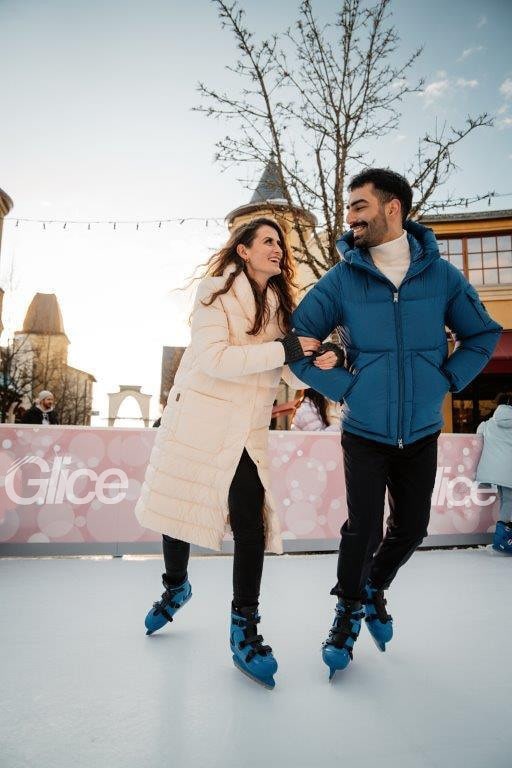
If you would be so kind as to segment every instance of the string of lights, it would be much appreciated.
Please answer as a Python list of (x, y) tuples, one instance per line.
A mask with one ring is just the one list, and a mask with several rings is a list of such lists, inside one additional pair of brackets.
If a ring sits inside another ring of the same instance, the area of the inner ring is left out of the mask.
[(512, 193), (503, 193), (489, 192), (482, 195), (478, 195), (465, 197), (453, 198), (448, 201), (433, 202), (428, 204), (429, 210), (444, 210), (462, 206), (468, 208), (469, 205), (486, 200), (489, 207), (493, 198), (512, 197)]
[[(111, 227), (115, 231), (122, 227), (134, 226), (136, 231), (143, 227), (153, 227), (161, 230), (165, 225), (176, 224), (180, 226), (193, 222), (199, 222), (207, 228), (210, 224), (221, 225), (225, 222), (225, 217), (210, 216), (206, 217), (189, 217), (183, 216), (170, 218), (136, 219), (125, 220), (112, 218), (91, 220), (85, 219), (68, 219), (9, 217), (4, 219), (4, 224), (9, 224), (16, 228), (20, 228), (24, 224), (36, 224), (41, 225), (43, 230), (59, 227), (65, 230), (73, 226), (84, 226), (89, 232), (93, 227), (102, 226)], [(431, 202), (428, 206), (428, 212), (449, 210), (457, 207), (468, 206), (486, 200), (489, 207), (493, 199), (508, 197), (512, 197), (512, 193), (498, 193), (493, 191), (481, 195), (465, 196), (448, 200)]]
[(76, 225), (82, 226), (89, 230), (96, 226), (110, 226), (114, 231), (123, 226), (134, 226), (137, 231), (143, 226), (153, 226), (160, 230), (165, 224), (176, 224), (181, 225), (191, 222), (199, 222), (203, 224), (207, 227), (211, 224), (221, 224), (225, 221), (225, 217), (181, 217), (171, 218), (130, 220), (112, 219), (98, 220), (76, 219), (54, 219), (50, 218), (42, 219), (20, 217), (16, 218), (10, 218), (5, 218), (4, 222), (12, 225), (17, 228), (26, 223), (35, 224), (40, 224), (45, 230), (51, 226), (61, 226), (62, 229), (66, 229), (71, 226)]

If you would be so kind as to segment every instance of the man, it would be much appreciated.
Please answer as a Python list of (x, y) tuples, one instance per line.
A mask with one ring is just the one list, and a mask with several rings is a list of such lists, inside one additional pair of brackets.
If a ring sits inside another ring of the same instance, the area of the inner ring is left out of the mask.
[[(291, 365), (296, 376), (329, 398), (342, 403), (342, 441), (349, 520), (342, 527), (336, 587), (331, 592), (339, 597), (331, 631), (323, 646), (323, 661), (329, 666), (330, 676), (349, 665), (363, 616), (378, 647), (383, 651), (392, 636), (392, 620), (385, 608), (384, 591), (426, 535), (437, 465), (437, 440), (442, 424), (441, 407), (447, 391), (457, 392), (467, 386), (490, 359), (502, 329), (490, 318), (474, 289), (457, 269), (441, 258), (433, 231), (407, 219), (412, 204), (412, 190), (405, 178), (387, 169), (366, 169), (350, 181), (347, 222), (351, 229), (336, 244), (342, 258), (307, 294), (293, 315), (294, 333), (323, 340), (337, 327), (346, 350), (346, 367), (322, 371), (307, 357)], [(456, 349), (449, 357), (445, 326), (456, 333)], [(390, 510), (386, 535), (382, 536), (386, 488)]]
[(35, 404), (25, 412), (21, 419), (21, 423), (54, 425), (59, 423), (54, 410), (54, 397), (52, 393), (46, 389), (40, 392)]

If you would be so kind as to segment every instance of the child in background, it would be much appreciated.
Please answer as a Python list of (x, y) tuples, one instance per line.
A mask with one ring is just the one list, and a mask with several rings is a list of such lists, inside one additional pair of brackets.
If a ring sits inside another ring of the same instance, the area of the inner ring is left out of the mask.
[(477, 434), (483, 434), (484, 444), (476, 474), (476, 480), (481, 483), (497, 484), (500, 506), (499, 519), (496, 526), (492, 545), (493, 549), (508, 555), (512, 555), (512, 393), (498, 395), (497, 402), (497, 407), (492, 417), (478, 426)]
[(295, 413), (291, 427), (292, 430), (311, 431), (340, 431), (339, 423), (332, 423), (328, 413), (329, 405), (329, 401), (322, 395), (312, 388), (309, 388), (304, 391), (303, 399)]

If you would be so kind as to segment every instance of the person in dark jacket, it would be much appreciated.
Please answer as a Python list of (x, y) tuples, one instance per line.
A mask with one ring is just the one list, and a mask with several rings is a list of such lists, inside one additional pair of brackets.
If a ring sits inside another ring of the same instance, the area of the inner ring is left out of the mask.
[(59, 423), (57, 416), (54, 410), (54, 397), (52, 393), (46, 389), (40, 392), (35, 404), (25, 412), (20, 423), (31, 424), (47, 424), (54, 425)]
[[(292, 316), (294, 333), (323, 340), (337, 327), (346, 351), (346, 367), (320, 371), (307, 357), (291, 365), (297, 377), (330, 399), (342, 402), (341, 426), (348, 513), (348, 521), (342, 526), (337, 581), (331, 593), (338, 597), (334, 623), (323, 647), (323, 658), (332, 674), (348, 665), (363, 616), (378, 647), (383, 651), (392, 636), (392, 620), (385, 607), (384, 591), (426, 535), (437, 465), (437, 440), (442, 424), (441, 406), (448, 391), (456, 392), (464, 389), (489, 361), (502, 328), (490, 318), (474, 289), (459, 270), (441, 257), (433, 231), (407, 218), (412, 205), (412, 190), (405, 178), (387, 169), (367, 169), (350, 180), (347, 222), (351, 229), (337, 243), (341, 259), (306, 295)], [(456, 335), (455, 351), (449, 356), (445, 326)], [(386, 488), (391, 509), (384, 538), (383, 519)]]

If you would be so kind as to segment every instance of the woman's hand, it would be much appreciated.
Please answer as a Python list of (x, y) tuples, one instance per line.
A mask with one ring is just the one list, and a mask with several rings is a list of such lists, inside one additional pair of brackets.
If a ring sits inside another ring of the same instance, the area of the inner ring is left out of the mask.
[(342, 367), (345, 363), (345, 351), (339, 344), (332, 342), (324, 342), (317, 351), (317, 355), (314, 361), (315, 366), (323, 370), (329, 370), (335, 367)]
[(328, 351), (316, 357), (314, 361), (314, 365), (319, 368), (323, 370), (329, 370), (337, 366), (338, 362), (338, 358), (336, 354), (332, 351)]
[(302, 350), (305, 356), (310, 356), (317, 351), (320, 346), (321, 342), (313, 338), (307, 337), (297, 336), (298, 340), (301, 344)]

